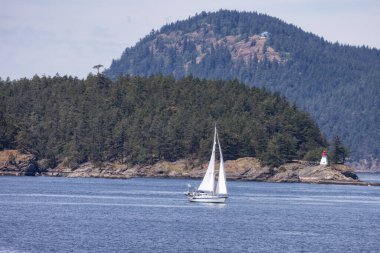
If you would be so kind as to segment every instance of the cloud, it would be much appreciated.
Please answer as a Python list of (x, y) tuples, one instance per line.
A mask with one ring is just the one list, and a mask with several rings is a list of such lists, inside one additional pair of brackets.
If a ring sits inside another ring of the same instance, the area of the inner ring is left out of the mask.
[(112, 59), (120, 57), (125, 48), (133, 45), (153, 29), (157, 30), (164, 24), (187, 18), (203, 11), (216, 11), (220, 9), (234, 9), (242, 11), (256, 11), (280, 18), (286, 22), (295, 24), (305, 30), (322, 36), (331, 41), (337, 41), (356, 45), (365, 44), (380, 48), (380, 34), (376, 32), (380, 19), (378, 14), (380, 2), (373, 0), (266, 0), (233, 0), (188, 0), (182, 1), (160, 0), (143, 0), (135, 1), (113, 0), (104, 1), (98, 0), (87, 1), (83, 0), (68, 0), (64, 1), (56, 0), (20, 0), (16, 1), (4, 0), (0, 9), (0, 59), (8, 59), (0, 62), (0, 77), (18, 78), (24, 76), (33, 76), (35, 73), (53, 75), (57, 72), (85, 77), (91, 69), (94, 64), (100, 63), (106, 66), (110, 64)]

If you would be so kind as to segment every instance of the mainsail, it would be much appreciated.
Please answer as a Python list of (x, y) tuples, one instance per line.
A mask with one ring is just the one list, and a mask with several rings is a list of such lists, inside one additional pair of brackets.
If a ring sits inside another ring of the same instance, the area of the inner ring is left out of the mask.
[(218, 183), (216, 191), (217, 196), (218, 195), (227, 195), (226, 179), (225, 174), (224, 168), (224, 164), (222, 152), (221, 146), (220, 144), (218, 135), (217, 134), (217, 138), (220, 155), (220, 163), (219, 172)]
[[(197, 191), (184, 193), (188, 197), (189, 201), (193, 202), (214, 203), (224, 203), (228, 197), (227, 192), (225, 171), (224, 170), (224, 164), (222, 152), (216, 127), (215, 125), (215, 129), (213, 143), (212, 152), (208, 167), (205, 175)], [(220, 155), (220, 166), (219, 171), (218, 184), (215, 191), (215, 150), (218, 143)]]
[(215, 156), (216, 136), (216, 126), (215, 129), (214, 138), (212, 152), (208, 167), (208, 168), (204, 177), (199, 187), (198, 188), (199, 191), (210, 192), (214, 193), (215, 181)]

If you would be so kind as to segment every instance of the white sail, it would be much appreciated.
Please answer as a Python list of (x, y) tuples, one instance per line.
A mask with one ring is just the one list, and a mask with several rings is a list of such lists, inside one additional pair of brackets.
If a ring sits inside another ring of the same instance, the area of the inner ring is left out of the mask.
[[(222, 152), (218, 135), (215, 125), (215, 130), (213, 144), (212, 152), (209, 164), (205, 175), (197, 191), (190, 192), (186, 192), (185, 194), (190, 202), (216, 203), (224, 203), (228, 197), (227, 195), (226, 178), (224, 168), (224, 164)], [(220, 163), (218, 184), (214, 192), (215, 186), (215, 154), (216, 144), (218, 144), (220, 155)]]
[(216, 136), (216, 127), (215, 129), (212, 152), (208, 167), (208, 168), (204, 177), (199, 187), (198, 188), (199, 191), (210, 192), (214, 193), (215, 181), (215, 156)]
[(227, 195), (226, 177), (225, 175), (224, 166), (224, 162), (223, 158), (222, 151), (218, 135), (217, 134), (217, 138), (220, 155), (220, 166), (219, 170), (218, 183), (216, 191), (217, 196), (218, 195)]

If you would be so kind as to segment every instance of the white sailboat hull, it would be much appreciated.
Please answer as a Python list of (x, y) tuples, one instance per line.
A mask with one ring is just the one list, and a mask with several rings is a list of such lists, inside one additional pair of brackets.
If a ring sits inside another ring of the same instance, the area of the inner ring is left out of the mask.
[(193, 196), (188, 198), (188, 200), (191, 202), (212, 203), (224, 203), (226, 199), (226, 197), (214, 196)]

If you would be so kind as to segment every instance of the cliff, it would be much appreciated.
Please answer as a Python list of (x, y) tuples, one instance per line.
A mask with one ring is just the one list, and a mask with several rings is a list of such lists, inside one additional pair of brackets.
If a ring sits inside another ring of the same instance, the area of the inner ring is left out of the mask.
[(33, 176), (41, 172), (38, 167), (36, 157), (31, 154), (23, 154), (16, 150), (5, 150), (0, 152), (0, 176), (4, 175), (23, 176)]
[[(114, 178), (151, 177), (174, 178), (202, 178), (207, 168), (207, 163), (201, 164), (196, 160), (183, 159), (175, 162), (160, 161), (152, 165), (135, 165), (107, 162), (96, 165), (90, 162), (84, 163), (75, 168), (66, 167), (62, 161), (56, 168), (43, 169), (39, 168), (34, 156), (29, 154), (23, 154), (14, 150), (0, 151), (0, 175), (11, 175), (15, 176), (30, 175), (59, 176), (57, 177), (81, 177)], [(278, 168), (270, 168), (265, 166), (261, 166), (260, 162), (256, 158), (248, 157), (225, 162), (226, 177), (231, 180), (244, 180), (274, 182), (311, 183), (342, 184), (367, 185), (380, 185), (380, 184), (364, 182), (359, 180), (351, 167), (343, 165), (335, 165), (329, 166), (313, 165), (304, 161), (296, 161), (282, 165)]]

